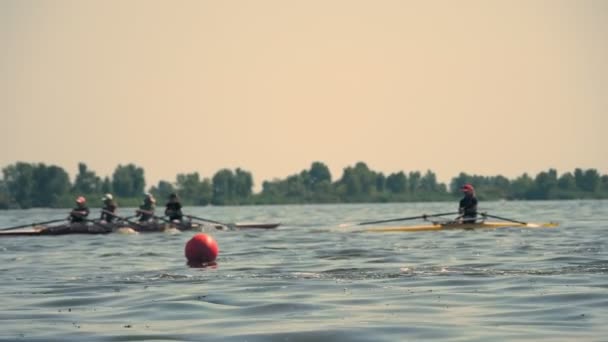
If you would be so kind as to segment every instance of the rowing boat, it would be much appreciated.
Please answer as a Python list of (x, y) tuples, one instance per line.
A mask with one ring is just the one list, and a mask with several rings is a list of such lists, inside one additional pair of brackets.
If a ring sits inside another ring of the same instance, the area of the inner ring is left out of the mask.
[(558, 224), (553, 222), (547, 223), (528, 223), (520, 222), (522, 223), (510, 222), (493, 222), (485, 221), (483, 222), (470, 223), (448, 222), (443, 223), (439, 222), (433, 222), (429, 224), (418, 225), (399, 227), (379, 227), (367, 229), (368, 232), (407, 232), (430, 231), (465, 229), (469, 230), (474, 229), (487, 229), (510, 228), (553, 228), (558, 226)]
[(137, 224), (124, 222), (114, 223), (78, 223), (64, 224), (53, 226), (33, 226), (34, 230), (27, 230), (4, 232), (0, 232), (0, 236), (21, 236), (44, 235), (88, 234), (106, 234), (120, 231), (123, 232), (127, 229), (137, 232), (162, 232), (170, 229), (182, 231), (193, 230), (216, 229), (220, 230), (231, 229), (271, 229), (279, 227), (280, 223), (239, 223), (223, 225), (215, 224), (203, 224), (191, 222), (175, 223), (165, 223), (153, 222), (139, 223)]

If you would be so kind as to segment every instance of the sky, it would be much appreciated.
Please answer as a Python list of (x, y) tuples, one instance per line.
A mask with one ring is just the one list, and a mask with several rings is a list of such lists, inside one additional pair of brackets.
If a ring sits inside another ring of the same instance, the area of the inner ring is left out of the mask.
[(445, 183), (461, 172), (511, 177), (556, 168), (560, 174), (581, 166), (608, 173), (608, 11), (608, 1), (522, 1), (290, 0), (162, 1), (87, 1), (0, 0), (0, 168), (19, 161), (61, 165), (73, 176), (82, 161), (101, 176), (110, 175), (118, 164), (134, 163), (144, 168), (149, 186), (162, 179), (173, 181), (178, 173), (195, 172), (210, 178), (218, 169), (240, 167), (253, 173), (257, 188), (263, 180), (280, 179), (309, 167), (314, 160), (327, 164), (336, 180), (344, 168), (363, 160), (371, 169), (387, 173), (430, 169)]

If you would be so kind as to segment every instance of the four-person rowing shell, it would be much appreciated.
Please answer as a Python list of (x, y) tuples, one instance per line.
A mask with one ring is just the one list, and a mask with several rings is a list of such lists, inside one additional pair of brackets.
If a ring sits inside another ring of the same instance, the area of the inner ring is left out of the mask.
[[(123, 217), (117, 214), (117, 205), (112, 194), (105, 194), (102, 199), (103, 205), (100, 218), (96, 220), (89, 219), (90, 210), (87, 206), (87, 202), (85, 196), (78, 196), (75, 201), (75, 207), (71, 210), (67, 219), (68, 223), (52, 226), (46, 224), (64, 221), (66, 219), (57, 219), (39, 223), (35, 223), (0, 229), (0, 235), (5, 236), (28, 235), (52, 235), (75, 234), (104, 234), (114, 232), (128, 233), (143, 232), (151, 232), (220, 229), (218, 230), (251, 228), (270, 229), (278, 227), (281, 223), (224, 223), (208, 219), (183, 214), (179, 197), (175, 194), (171, 194), (165, 207), (164, 216), (155, 216), (155, 198), (150, 194), (146, 192), (142, 203), (136, 211), (134, 217)], [(34, 231), (5, 232), (27, 227), (34, 227)]]

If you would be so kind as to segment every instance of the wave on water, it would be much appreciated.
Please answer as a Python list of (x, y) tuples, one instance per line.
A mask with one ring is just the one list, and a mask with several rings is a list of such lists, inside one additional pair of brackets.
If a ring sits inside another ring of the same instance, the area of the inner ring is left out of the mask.
[[(339, 222), (417, 215), (430, 209), (445, 213), (454, 203), (359, 205), (223, 207), (189, 208), (195, 216), (229, 218), (231, 222), (247, 221), (276, 222), (278, 215), (284, 224), (276, 230), (208, 230), (221, 247), (215, 266), (200, 268), (188, 267), (183, 253), (186, 242), (196, 233), (86, 236), (20, 237), (0, 239), (0, 341), (399, 341), (403, 340), (476, 341), (602, 341), (608, 334), (608, 282), (608, 253), (605, 236), (608, 201), (596, 202), (500, 202), (501, 216), (519, 218), (524, 214), (537, 221), (561, 221), (556, 229), (507, 229), (500, 231), (459, 231), (394, 234), (374, 234), (338, 228)], [(54, 217), (64, 211), (46, 210), (36, 215)], [(13, 219), (0, 217), (6, 223)]]

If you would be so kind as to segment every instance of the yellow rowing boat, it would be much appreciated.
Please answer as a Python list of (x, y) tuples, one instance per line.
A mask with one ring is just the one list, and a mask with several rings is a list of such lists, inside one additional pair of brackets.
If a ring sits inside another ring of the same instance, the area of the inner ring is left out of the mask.
[(488, 222), (466, 223), (433, 223), (429, 224), (399, 227), (379, 227), (367, 229), (368, 232), (407, 232), (430, 231), (461, 229), (485, 229), (512, 228), (553, 228), (558, 226), (558, 223), (553, 222), (545, 223), (531, 223), (499, 222)]

